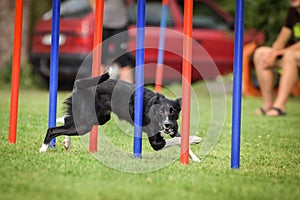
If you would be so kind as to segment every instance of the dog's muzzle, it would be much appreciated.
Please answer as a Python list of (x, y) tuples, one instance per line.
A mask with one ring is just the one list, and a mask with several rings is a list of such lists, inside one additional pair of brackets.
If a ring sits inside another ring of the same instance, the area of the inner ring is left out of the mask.
[(174, 133), (173, 128), (172, 129), (170, 125), (165, 126), (165, 123), (163, 126), (163, 130), (160, 131), (161, 136), (164, 137), (166, 135), (171, 135), (171, 137)]

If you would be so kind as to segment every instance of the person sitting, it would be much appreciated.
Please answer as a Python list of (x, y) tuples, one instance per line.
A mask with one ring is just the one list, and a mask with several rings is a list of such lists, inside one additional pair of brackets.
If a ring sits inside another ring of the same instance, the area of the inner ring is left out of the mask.
[[(103, 66), (111, 65), (112, 63), (116, 64), (120, 67), (119, 74), (120, 79), (128, 82), (133, 83), (133, 79), (132, 68), (135, 67), (135, 59), (133, 55), (129, 52), (127, 48), (128, 38), (128, 27), (127, 6), (133, 3), (133, 0), (105, 0), (104, 3), (103, 21), (102, 50), (101, 63), (103, 68), (106, 68)], [(96, 0), (89, 0), (90, 5), (93, 11), (95, 11)], [(114, 46), (114, 51), (111, 53), (109, 49), (110, 45)], [(117, 58), (112, 61), (111, 58)]]
[[(266, 46), (258, 47), (254, 54), (254, 63), (257, 76), (263, 101), (261, 109), (254, 110), (256, 114), (271, 116), (276, 116), (285, 115), (286, 105), (289, 95), (298, 80), (298, 72), (300, 65), (300, 0), (289, 0), (290, 6), (286, 20), (279, 34), (271, 47)], [(274, 68), (283, 68), (279, 82), (277, 98), (274, 101), (274, 74), (273, 72)]]

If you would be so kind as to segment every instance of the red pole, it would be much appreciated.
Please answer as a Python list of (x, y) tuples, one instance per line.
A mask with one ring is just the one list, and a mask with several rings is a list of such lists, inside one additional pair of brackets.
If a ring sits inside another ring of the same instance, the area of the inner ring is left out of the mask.
[(192, 48), (192, 28), (193, 6), (193, 1), (189, 0), (184, 0), (184, 27), (183, 50), (183, 55), (182, 78), (182, 113), (181, 136), (181, 143), (180, 160), (181, 164), (188, 165), (189, 147), (189, 143), (190, 121), (190, 110), (191, 76), (191, 70)]
[(18, 111), (18, 98), (19, 94), (20, 72), (20, 62), (21, 52), (22, 30), (22, 26), (23, 4), (23, 0), (16, 0), (15, 5), (16, 5), (15, 10), (15, 14), (14, 35), (14, 48), (13, 52), (12, 69), (11, 96), (10, 113), (10, 117), (9, 132), (8, 139), (10, 143), (15, 144), (16, 142), (17, 119)]
[(168, 5), (169, 1), (170, 0), (162, 0), (162, 5)]
[[(96, 0), (95, 13), (94, 34), (94, 42), (93, 55), (92, 72), (92, 77), (99, 76), (101, 72), (101, 62), (102, 44), (101, 46), (102, 40), (103, 17), (104, 1), (105, 0)], [(90, 138), (89, 151), (92, 153), (97, 151), (98, 131), (98, 127), (94, 126), (91, 131), (90, 134)]]

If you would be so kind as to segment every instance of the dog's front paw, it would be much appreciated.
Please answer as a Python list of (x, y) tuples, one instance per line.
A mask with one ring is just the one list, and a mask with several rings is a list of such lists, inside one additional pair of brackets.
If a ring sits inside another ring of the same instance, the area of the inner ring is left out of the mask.
[(189, 144), (197, 144), (201, 142), (202, 140), (202, 138), (197, 136), (190, 136), (189, 140)]
[(189, 155), (191, 159), (195, 162), (199, 163), (200, 161), (200, 160), (193, 152), (189, 147)]
[(42, 144), (41, 148), (39, 150), (40, 153), (43, 153), (47, 151), (49, 144)]

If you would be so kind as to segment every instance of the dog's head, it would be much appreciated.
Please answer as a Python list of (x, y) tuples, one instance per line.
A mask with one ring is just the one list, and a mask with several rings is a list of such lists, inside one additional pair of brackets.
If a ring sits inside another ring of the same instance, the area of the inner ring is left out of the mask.
[(177, 121), (179, 117), (179, 114), (181, 110), (181, 98), (174, 100), (169, 99), (164, 97), (163, 95), (156, 93), (156, 95), (149, 100), (147, 104), (147, 106), (149, 110), (148, 114), (151, 119), (151, 122), (154, 122), (162, 135), (167, 134), (168, 134), (174, 137), (177, 134), (178, 130), (178, 125)]

